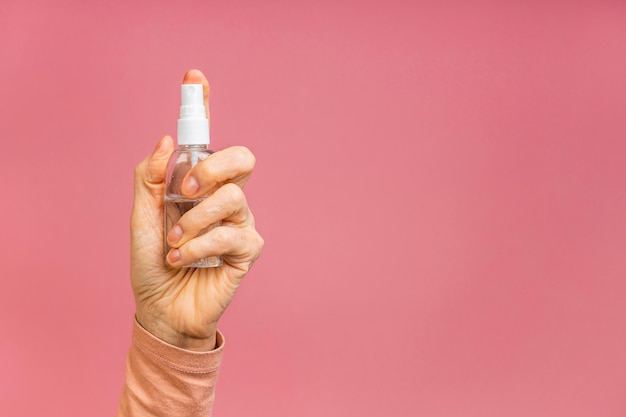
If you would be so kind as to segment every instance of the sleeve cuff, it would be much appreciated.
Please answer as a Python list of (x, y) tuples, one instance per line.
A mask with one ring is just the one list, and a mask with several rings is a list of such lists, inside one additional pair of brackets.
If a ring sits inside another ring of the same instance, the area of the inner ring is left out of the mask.
[(213, 351), (203, 352), (190, 351), (169, 344), (157, 338), (142, 327), (135, 318), (133, 330), (133, 343), (137, 348), (154, 361), (182, 372), (195, 374), (212, 373), (217, 372), (222, 358), (225, 340), (221, 332), (218, 330), (216, 336), (216, 347)]

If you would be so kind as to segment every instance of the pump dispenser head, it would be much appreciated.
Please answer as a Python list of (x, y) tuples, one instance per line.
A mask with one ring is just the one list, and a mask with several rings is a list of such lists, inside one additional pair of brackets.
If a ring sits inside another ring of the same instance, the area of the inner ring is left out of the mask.
[(180, 117), (178, 120), (178, 132), (177, 137), (179, 145), (205, 145), (210, 143), (209, 132), (209, 123), (206, 117), (206, 111), (203, 100), (203, 88), (202, 84), (183, 84), (181, 87), (181, 96)]

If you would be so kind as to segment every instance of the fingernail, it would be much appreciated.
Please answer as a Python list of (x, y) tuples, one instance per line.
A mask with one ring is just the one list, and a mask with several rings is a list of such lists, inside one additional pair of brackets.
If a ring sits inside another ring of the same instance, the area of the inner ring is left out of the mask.
[(173, 243), (175, 243), (179, 241), (183, 234), (183, 230), (178, 224), (173, 227), (172, 228), (168, 234), (167, 238), (168, 242)]
[(163, 136), (165, 137), (161, 138), (155, 147), (153, 154), (155, 154), (160, 153), (163, 149), (165, 145), (166, 141), (166, 138), (169, 138), (169, 136)]
[(183, 185), (183, 192), (188, 195), (192, 195), (196, 193), (199, 189), (199, 185), (197, 181), (193, 176), (189, 176)]
[(176, 262), (181, 258), (180, 251), (177, 249), (172, 249), (169, 254), (168, 256), (170, 265), (171, 264)]

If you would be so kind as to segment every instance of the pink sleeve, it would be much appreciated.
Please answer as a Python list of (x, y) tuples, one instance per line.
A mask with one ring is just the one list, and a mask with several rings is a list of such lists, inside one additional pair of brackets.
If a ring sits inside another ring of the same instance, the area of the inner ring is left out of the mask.
[(117, 417), (164, 416), (210, 416), (214, 400), (216, 379), (223, 351), (224, 341), (222, 334), (218, 332), (216, 349), (209, 352), (195, 352), (182, 349), (168, 344), (150, 334), (135, 321), (131, 345), (126, 364), (126, 375)]

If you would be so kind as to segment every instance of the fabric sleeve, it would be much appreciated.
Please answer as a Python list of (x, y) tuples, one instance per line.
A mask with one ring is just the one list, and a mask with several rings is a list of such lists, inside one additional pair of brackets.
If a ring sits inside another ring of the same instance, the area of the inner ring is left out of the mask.
[(217, 375), (223, 352), (224, 340), (223, 336), (218, 330), (216, 350), (208, 352), (197, 352), (185, 350), (168, 344), (155, 337), (139, 325), (135, 319), (131, 345), (127, 359), (125, 381), (118, 411), (118, 417), (202, 416), (207, 417), (211, 415), (214, 400)]

